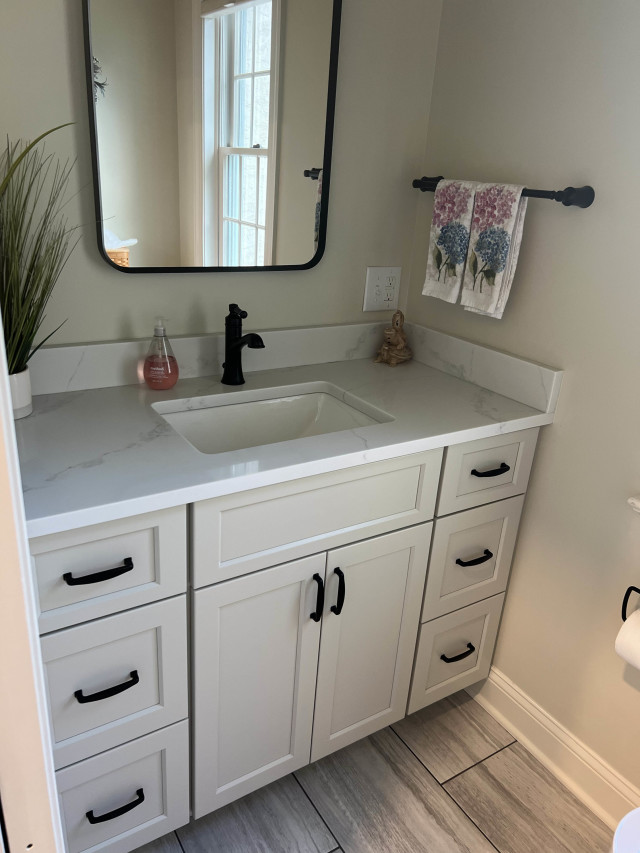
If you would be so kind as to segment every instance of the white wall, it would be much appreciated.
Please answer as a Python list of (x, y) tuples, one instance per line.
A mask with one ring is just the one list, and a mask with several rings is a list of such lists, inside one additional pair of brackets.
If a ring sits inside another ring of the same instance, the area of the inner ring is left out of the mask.
[(96, 104), (104, 226), (122, 238), (136, 237), (139, 243), (129, 251), (132, 266), (179, 266), (178, 171), (178, 129), (177, 125), (175, 29), (173, 3), (159, 3), (155, 0), (92, 0), (92, 50), (100, 62), (107, 85), (104, 97), (98, 93)]
[[(319, 266), (309, 272), (230, 274), (128, 275), (109, 268), (99, 257), (95, 242), (83, 59), (81, 4), (76, 0), (4, 0), (0, 33), (0, 135), (28, 138), (63, 121), (76, 120), (75, 128), (58, 133), (48, 147), (78, 159), (75, 180), (78, 196), (68, 205), (70, 220), (83, 223), (85, 233), (57, 287), (48, 311), (47, 330), (68, 319), (52, 343), (148, 337), (156, 314), (167, 316), (170, 335), (222, 330), (228, 302), (237, 302), (250, 313), (248, 327), (256, 329), (361, 321), (365, 266), (399, 264), (408, 254), (418, 199), (409, 184), (422, 163), (441, 0), (404, 0), (402, 16), (387, 0), (347, 0), (344, 6), (327, 252)], [(387, 55), (402, 56), (402, 63), (381, 61)]]
[(432, 195), (420, 198), (408, 308), (412, 320), (567, 370), (556, 423), (542, 431), (494, 664), (554, 717), (634, 784), (640, 785), (640, 673), (625, 666), (612, 650), (626, 586), (640, 584), (640, 518), (625, 505), (627, 496), (640, 492), (640, 401), (638, 367), (640, 363), (640, 291), (637, 268), (640, 185), (639, 153), (640, 109), (638, 105), (640, 6), (635, 0), (537, 0), (448, 0), (444, 6), (423, 174), (515, 182), (549, 190), (592, 183), (597, 197), (591, 209), (565, 208), (551, 201), (530, 201), (520, 259), (510, 300), (502, 322), (483, 318), (422, 295)]

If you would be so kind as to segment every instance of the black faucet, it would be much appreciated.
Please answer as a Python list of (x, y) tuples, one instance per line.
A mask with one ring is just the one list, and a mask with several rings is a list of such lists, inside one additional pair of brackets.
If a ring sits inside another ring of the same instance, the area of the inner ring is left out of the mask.
[(259, 334), (249, 333), (242, 336), (242, 320), (247, 317), (247, 312), (240, 309), (237, 304), (229, 304), (229, 314), (225, 319), (225, 361), (222, 366), (224, 370), (221, 382), (228, 385), (242, 385), (245, 381), (243, 376), (241, 359), (242, 349), (245, 345), (251, 348), (264, 348), (264, 343)]

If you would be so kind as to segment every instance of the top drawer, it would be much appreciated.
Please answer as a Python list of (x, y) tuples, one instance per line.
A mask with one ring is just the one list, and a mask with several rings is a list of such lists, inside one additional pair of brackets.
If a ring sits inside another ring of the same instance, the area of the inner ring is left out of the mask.
[(45, 633), (186, 591), (186, 510), (183, 506), (29, 540), (37, 585), (40, 633)]
[(433, 517), (442, 453), (440, 449), (380, 462), (199, 502), (193, 506), (192, 552), (193, 556), (194, 586), (200, 587), (320, 551), (429, 520)]
[(438, 517), (494, 501), (524, 493), (527, 486), (539, 429), (535, 428), (452, 446), (447, 449), (437, 511)]

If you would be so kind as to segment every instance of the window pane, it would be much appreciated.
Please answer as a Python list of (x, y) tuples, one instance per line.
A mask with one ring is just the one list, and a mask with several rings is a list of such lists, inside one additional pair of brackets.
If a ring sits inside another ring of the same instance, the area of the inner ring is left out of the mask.
[(233, 143), (234, 147), (251, 147), (251, 126), (252, 92), (251, 79), (242, 78), (235, 81), (234, 114), (234, 126)]
[(267, 157), (259, 157), (259, 190), (258, 213), (258, 224), (265, 227), (266, 221), (266, 208), (267, 186), (267, 179), (268, 161)]
[(239, 227), (238, 223), (229, 221), (224, 221), (223, 230), (223, 248), (222, 265), (239, 266)]
[(235, 75), (253, 72), (253, 51), (255, 10), (254, 6), (249, 8), (236, 12), (235, 43)]
[(239, 171), (240, 159), (238, 155), (229, 155), (226, 159), (224, 174), (223, 203), (223, 217), (239, 218), (239, 208), (240, 180)]
[(269, 118), (269, 107), (270, 77), (267, 75), (255, 76), (254, 89), (254, 106), (253, 129), (253, 138), (252, 145), (259, 145), (263, 148), (268, 148)]
[(272, 15), (272, 4), (269, 2), (256, 7), (256, 46), (255, 69), (256, 72), (269, 70), (271, 61), (271, 37)]
[(262, 229), (258, 229), (257, 238), (258, 242), (257, 259), (257, 266), (264, 266), (265, 262), (265, 231)]
[(246, 155), (242, 157), (242, 180), (241, 203), (241, 219), (245, 222), (256, 223), (257, 211), (257, 156)]
[(241, 266), (252, 266), (256, 264), (256, 228), (252, 226), (241, 225)]

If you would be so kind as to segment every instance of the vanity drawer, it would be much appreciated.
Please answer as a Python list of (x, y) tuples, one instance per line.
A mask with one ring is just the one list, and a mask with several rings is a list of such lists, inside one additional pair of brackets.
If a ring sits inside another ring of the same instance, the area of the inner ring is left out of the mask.
[(184, 721), (56, 772), (56, 780), (67, 853), (98, 850), (102, 853), (126, 853), (187, 823), (189, 818), (188, 723)]
[(428, 579), (422, 613), (422, 622), (430, 620), (501, 592), (506, 588), (525, 495), (515, 497), (441, 518), (436, 520), (428, 573)]
[[(489, 673), (505, 595), (503, 593), (421, 625), (408, 709), (409, 714), (486, 677)], [(442, 656), (449, 658), (447, 663)]]
[(483, 504), (525, 493), (532, 464), (539, 428), (535, 428), (452, 446), (447, 449), (438, 504), (438, 516), (445, 515)]
[(60, 768), (184, 718), (188, 716), (186, 597), (182, 596), (51, 634), (40, 641), (47, 685), (55, 764)]
[(442, 455), (439, 449), (409, 456), (330, 473), (200, 502), (193, 506), (192, 543), (194, 586), (201, 587), (320, 551), (430, 520), (433, 516)]
[(184, 592), (186, 588), (186, 508), (183, 506), (29, 540), (37, 583), (40, 633), (45, 633)]

